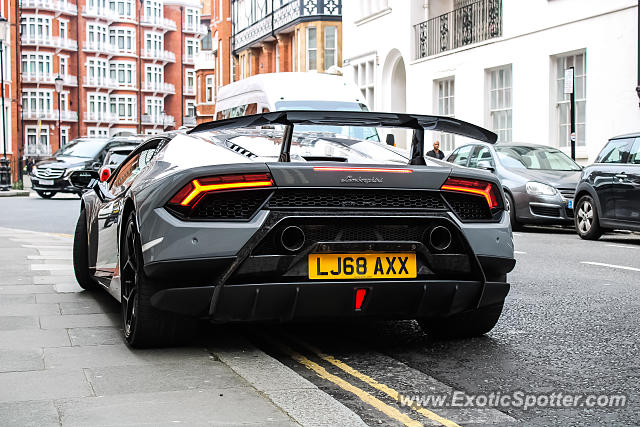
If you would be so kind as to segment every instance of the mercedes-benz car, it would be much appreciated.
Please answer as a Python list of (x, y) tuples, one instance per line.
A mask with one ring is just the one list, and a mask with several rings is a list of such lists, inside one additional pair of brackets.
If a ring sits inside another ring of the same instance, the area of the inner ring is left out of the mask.
[[(94, 180), (82, 198), (73, 247), (75, 276), (84, 290), (104, 289), (121, 303), (125, 341), (133, 348), (177, 344), (194, 333), (198, 318), (217, 323), (240, 322), (276, 322), (366, 318), (417, 319), (426, 332), (435, 336), (472, 336), (487, 333), (498, 322), (509, 287), (507, 275), (515, 265), (512, 236), (500, 181), (490, 172), (459, 167), (424, 156), (425, 131), (450, 132), (488, 142), (497, 140), (494, 133), (457, 119), (433, 116), (366, 112), (290, 111), (261, 114), (201, 124), (187, 134), (152, 137), (133, 151), (105, 183)], [(385, 144), (349, 137), (348, 126), (409, 129), (413, 134), (409, 155), (405, 157)], [(318, 133), (305, 126), (334, 125), (334, 133)]]

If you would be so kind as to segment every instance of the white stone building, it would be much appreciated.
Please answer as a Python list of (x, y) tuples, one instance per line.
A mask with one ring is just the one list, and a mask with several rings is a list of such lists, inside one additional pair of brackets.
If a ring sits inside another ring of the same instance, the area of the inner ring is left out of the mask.
[[(640, 106), (636, 92), (638, 64), (638, 1), (633, 0), (349, 0), (343, 3), (343, 38), (344, 72), (360, 86), (371, 108), (377, 110), (449, 115), (492, 129), (505, 141), (541, 143), (559, 147), (569, 153), (569, 96), (563, 94), (564, 68), (575, 67), (575, 84), (577, 143), (576, 158), (583, 164), (593, 160), (609, 137), (640, 130)], [(442, 148), (448, 153), (465, 139), (444, 137)]]

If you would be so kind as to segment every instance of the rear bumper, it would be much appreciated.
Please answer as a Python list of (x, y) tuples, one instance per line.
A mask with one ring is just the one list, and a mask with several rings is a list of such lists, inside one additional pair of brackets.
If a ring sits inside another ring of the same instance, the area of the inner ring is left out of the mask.
[[(327, 319), (372, 318), (411, 319), (429, 317), (443, 317), (470, 310), (503, 302), (511, 286), (504, 282), (458, 281), (391, 280), (387, 281), (376, 281), (346, 282), (336, 281), (225, 285), (217, 298), (217, 304), (213, 305), (215, 286), (164, 289), (155, 293), (151, 299), (152, 305), (158, 309), (211, 320), (216, 323), (239, 322), (278, 322)], [(355, 309), (356, 289), (366, 289), (367, 293), (360, 311)]]

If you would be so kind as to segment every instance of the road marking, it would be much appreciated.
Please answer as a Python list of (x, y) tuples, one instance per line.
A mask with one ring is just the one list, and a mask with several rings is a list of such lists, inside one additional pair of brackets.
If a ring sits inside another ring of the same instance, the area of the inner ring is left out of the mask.
[(606, 246), (610, 247), (614, 247), (628, 249), (638, 249), (638, 247), (629, 245), (615, 244), (607, 244)]
[(283, 344), (270, 340), (275, 345), (284, 353), (300, 364), (313, 371), (322, 378), (335, 384), (344, 390), (349, 392), (355, 395), (363, 401), (391, 418), (400, 422), (409, 427), (421, 427), (422, 424), (395, 408), (383, 402), (370, 394), (339, 377), (330, 373), (323, 367)]
[(610, 264), (595, 262), (591, 262), (583, 261), (582, 264), (586, 264), (590, 265), (606, 267), (620, 269), (632, 271), (640, 272), (640, 268), (639, 268), (624, 266)]
[[(319, 357), (358, 379), (376, 389), (386, 394), (398, 402), (400, 402), (400, 394), (395, 390), (358, 371), (347, 364), (333, 357), (322, 352), (313, 346), (288, 335), (288, 338), (293, 340)], [(458, 424), (414, 403), (409, 407), (427, 418), (448, 427), (460, 427)]]
[(526, 252), (520, 251), (514, 251), (514, 254), (527, 254)]

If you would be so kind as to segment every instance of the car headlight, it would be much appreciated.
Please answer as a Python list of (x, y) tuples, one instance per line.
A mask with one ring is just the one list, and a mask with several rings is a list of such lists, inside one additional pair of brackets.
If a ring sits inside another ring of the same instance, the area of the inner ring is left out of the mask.
[(531, 181), (526, 184), (526, 193), (534, 195), (555, 195), (557, 192), (556, 188), (546, 184), (533, 181)]

